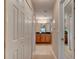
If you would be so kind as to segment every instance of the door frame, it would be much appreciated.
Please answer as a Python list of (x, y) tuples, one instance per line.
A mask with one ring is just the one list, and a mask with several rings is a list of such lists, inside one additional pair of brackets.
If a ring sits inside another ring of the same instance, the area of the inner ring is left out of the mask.
[(58, 26), (58, 41), (59, 39), (58, 44), (59, 42), (58, 49), (58, 59), (64, 59), (64, 1), (66, 0), (60, 0), (59, 3), (59, 13)]

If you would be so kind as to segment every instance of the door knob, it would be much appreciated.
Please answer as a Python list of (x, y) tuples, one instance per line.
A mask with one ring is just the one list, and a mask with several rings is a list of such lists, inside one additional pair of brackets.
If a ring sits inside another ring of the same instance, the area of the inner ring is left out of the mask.
[(61, 38), (61, 40), (64, 40), (64, 38)]

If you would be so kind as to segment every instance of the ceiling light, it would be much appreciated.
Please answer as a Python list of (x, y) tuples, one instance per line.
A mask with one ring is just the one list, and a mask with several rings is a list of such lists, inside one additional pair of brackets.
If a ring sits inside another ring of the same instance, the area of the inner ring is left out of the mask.
[(48, 23), (48, 21), (46, 20), (37, 20), (37, 23)]

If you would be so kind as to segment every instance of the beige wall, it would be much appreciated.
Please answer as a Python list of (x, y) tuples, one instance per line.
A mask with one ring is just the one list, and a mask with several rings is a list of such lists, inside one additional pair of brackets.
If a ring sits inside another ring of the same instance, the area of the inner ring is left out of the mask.
[(35, 30), (36, 32), (40, 32), (40, 25), (41, 24), (37, 23), (35, 25)]
[[(53, 20), (55, 20), (55, 24), (53, 24), (52, 30), (53, 30), (52, 33), (52, 38), (53, 40), (52, 45), (56, 58), (58, 58), (58, 9), (59, 11), (58, 6), (58, 2), (57, 0), (54, 6), (53, 13)], [(53, 21), (51, 22), (53, 23)]]

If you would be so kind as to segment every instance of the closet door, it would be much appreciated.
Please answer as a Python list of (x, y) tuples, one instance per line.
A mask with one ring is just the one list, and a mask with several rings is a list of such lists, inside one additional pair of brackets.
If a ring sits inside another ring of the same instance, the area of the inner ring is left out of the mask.
[(6, 15), (5, 24), (6, 22), (5, 29), (5, 58), (8, 59), (25, 59), (25, 44), (24, 33), (23, 29), (24, 31), (24, 26), (23, 28), (24, 24), (23, 26), (24, 22), (24, 14), (22, 12), (24, 11), (21, 12), (19, 8), (18, 4), (13, 4), (15, 3), (9, 0), (7, 1), (6, 2)]

